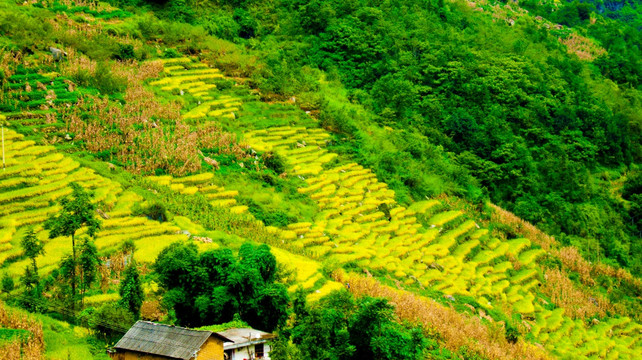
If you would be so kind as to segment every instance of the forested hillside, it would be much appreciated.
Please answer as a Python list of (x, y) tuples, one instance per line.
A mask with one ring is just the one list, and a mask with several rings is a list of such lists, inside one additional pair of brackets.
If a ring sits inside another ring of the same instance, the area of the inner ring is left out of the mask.
[(272, 359), (460, 359), (635, 358), (642, 347), (642, 56), (637, 2), (354, 0), (192, 1), (0, 1), (0, 113), (5, 171), (0, 172), (0, 269), (3, 307), (21, 307), (32, 313), (21, 322), (6, 320), (22, 312), (10, 309), (0, 321), (0, 351), (34, 352), (30, 358), (72, 359), (101, 358), (136, 318), (210, 330), (249, 326), (277, 333)]

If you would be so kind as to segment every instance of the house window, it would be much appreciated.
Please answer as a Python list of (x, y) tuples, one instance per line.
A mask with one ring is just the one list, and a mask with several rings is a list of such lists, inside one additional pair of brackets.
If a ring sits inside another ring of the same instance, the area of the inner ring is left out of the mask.
[(255, 357), (258, 358), (263, 358), (264, 356), (264, 344), (256, 344), (255, 347)]

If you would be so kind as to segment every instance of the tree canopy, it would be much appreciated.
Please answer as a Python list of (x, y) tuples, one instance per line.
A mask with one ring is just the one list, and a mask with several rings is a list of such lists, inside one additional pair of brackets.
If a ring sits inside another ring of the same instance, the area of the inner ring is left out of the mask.
[(250, 243), (242, 245), (236, 257), (230, 249), (209, 250), (199, 254), (196, 245), (192, 243), (174, 243), (160, 253), (154, 265), (154, 269), (158, 274), (160, 282), (166, 291), (163, 300), (166, 306), (174, 310), (177, 320), (181, 325), (193, 327), (228, 322), (237, 314), (252, 327), (267, 331), (272, 331), (286, 320), (289, 296), (284, 285), (278, 283), (276, 259), (267, 245), (256, 246)]

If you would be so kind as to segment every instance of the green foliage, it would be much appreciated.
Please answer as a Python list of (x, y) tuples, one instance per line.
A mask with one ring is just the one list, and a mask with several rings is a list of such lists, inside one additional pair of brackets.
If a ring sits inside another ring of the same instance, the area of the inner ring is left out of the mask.
[(586, 2), (579, 2), (578, 0), (566, 4), (554, 13), (554, 20), (559, 23), (564, 25), (573, 27), (581, 24), (589, 20), (591, 12), (595, 11), (595, 7), (591, 4)]
[(96, 205), (92, 202), (93, 194), (89, 193), (73, 181), (70, 185), (72, 192), (71, 196), (63, 197), (59, 202), (61, 209), (59, 213), (50, 217), (45, 223), (45, 229), (49, 230), (49, 238), (52, 239), (59, 236), (71, 236), (73, 241), (76, 232), (83, 227), (87, 227), (87, 234), (93, 238), (101, 226), (100, 222), (96, 217), (95, 209)]
[(6, 273), (4, 273), (1, 281), (2, 291), (8, 293), (14, 290), (15, 286), (15, 284), (13, 278)]
[(153, 267), (158, 274), (160, 282), (166, 290), (163, 300), (166, 306), (173, 309), (180, 324), (188, 326), (201, 326), (210, 323), (219, 323), (231, 321), (236, 313), (252, 327), (272, 331), (286, 320), (289, 298), (287, 291), (283, 285), (275, 283), (277, 272), (276, 260), (266, 245), (255, 246), (249, 243), (243, 244), (236, 258), (229, 249), (211, 250), (199, 254), (194, 243), (184, 244), (174, 243), (162, 251)]
[(622, 189), (622, 196), (626, 199), (632, 200), (635, 195), (642, 195), (642, 172), (638, 171), (639, 172), (632, 173), (627, 179)]
[(197, 330), (205, 330), (215, 332), (221, 332), (229, 329), (236, 328), (246, 328), (250, 326), (245, 322), (239, 318), (235, 316), (233, 320), (229, 322), (224, 323), (215, 325), (210, 325), (197, 328)]
[(360, 301), (360, 305), (349, 328), (351, 341), (356, 347), (355, 358), (362, 359), (423, 359), (423, 351), (426, 345), (421, 329), (414, 328), (408, 329), (394, 321), (394, 307), (384, 299), (366, 298)]
[(131, 327), (135, 321), (133, 315), (127, 310), (113, 303), (105, 303), (100, 307), (92, 311), (91, 307), (86, 313), (88, 319), (87, 321), (89, 326), (102, 336), (106, 341), (110, 342), (118, 339), (123, 335), (123, 331), (118, 329), (127, 329)]
[(222, 39), (233, 41), (239, 34), (240, 26), (235, 20), (232, 14), (230, 14), (224, 11), (217, 11), (209, 14), (206, 19), (204, 25), (209, 34)]
[(14, 329), (0, 328), (0, 346), (6, 342), (12, 341), (17, 338), (21, 339), (21, 342), (26, 343), (31, 336), (31, 332), (27, 330), (21, 329)]
[(238, 24), (239, 28), (238, 32), (238, 36), (242, 38), (247, 39), (254, 37), (257, 31), (258, 23), (248, 11), (242, 8), (235, 8), (233, 15), (233, 20)]
[[(428, 343), (424, 337), (421, 329), (397, 322), (393, 312), (393, 306), (384, 299), (366, 297), (358, 300), (346, 291), (339, 291), (330, 294), (304, 312), (297, 314), (296, 323), (291, 331), (294, 344), (305, 358), (328, 359), (423, 359)], [(283, 338), (282, 350), (285, 358), (294, 351)]]
[(79, 252), (77, 262), (77, 268), (80, 270), (79, 274), (79, 282), (81, 286), (81, 296), (84, 300), (84, 293), (90, 288), (92, 284), (97, 278), (97, 268), (100, 263), (100, 259), (98, 255), (98, 251), (96, 246), (90, 238), (84, 238), (79, 248)]
[(155, 202), (142, 207), (141, 208), (140, 204), (135, 204), (131, 214), (138, 216), (144, 216), (151, 220), (159, 221), (160, 222), (164, 222), (169, 220), (169, 215), (165, 207), (166, 206), (159, 202)]
[(134, 49), (132, 45), (130, 44), (119, 44), (118, 52), (114, 57), (118, 60), (130, 60), (135, 58)]
[(45, 254), (44, 245), (37, 237), (32, 227), (27, 231), (21, 241), (21, 246), (24, 250), (24, 255), (33, 260), (33, 270), (37, 278), (37, 270), (36, 257)]
[(295, 344), (290, 340), (283, 336), (277, 336), (270, 344), (270, 358), (274, 360), (296, 360), (301, 359), (301, 352)]
[(508, 342), (513, 343), (517, 343), (520, 334), (518, 329), (513, 326), (507, 325), (505, 329), (505, 337)]
[(187, 0), (168, 0), (165, 4), (161, 13), (167, 18), (175, 21), (187, 23), (193, 23), (195, 20), (196, 14), (193, 8), (189, 6)]
[(281, 156), (276, 153), (270, 151), (263, 154), (263, 159), (265, 166), (269, 169), (273, 171), (277, 174), (282, 174), (285, 170), (285, 161)]
[(166, 59), (177, 58), (179, 58), (181, 55), (175, 49), (171, 48), (166, 48), (163, 52), (163, 53), (162, 57)]
[(119, 304), (133, 314), (135, 319), (140, 318), (140, 311), (144, 298), (143, 290), (141, 285), (140, 274), (134, 262), (132, 262), (126, 269), (124, 273), (124, 278), (121, 283), (119, 290), (120, 299)]
[[(72, 257), (63, 260), (61, 266), (71, 282), (71, 297), (73, 306), (75, 306), (76, 290), (77, 280), (76, 275), (76, 266), (78, 263), (76, 252), (75, 236), (77, 231), (84, 227), (87, 227), (87, 234), (92, 238), (101, 227), (101, 223), (96, 217), (95, 209), (96, 205), (92, 202), (93, 194), (86, 192), (81, 186), (74, 182), (70, 184), (72, 191), (71, 196), (65, 196), (59, 202), (61, 209), (58, 214), (53, 215), (48, 218), (44, 225), (45, 229), (49, 230), (49, 238), (52, 239), (59, 236), (70, 236), (72, 240)], [(81, 271), (82, 278), (81, 283), (83, 295), (87, 287), (93, 280), (95, 276), (95, 269), (91, 269), (97, 261), (97, 251), (94, 245), (86, 238), (81, 245), (81, 256), (83, 256)]]
[[(640, 232), (631, 217), (638, 219), (637, 201), (630, 211), (618, 205), (618, 200), (597, 184), (595, 172), (599, 167), (625, 167), (642, 159), (640, 121), (640, 85), (642, 56), (638, 46), (640, 35), (633, 28), (601, 19), (590, 2), (570, 2), (554, 7), (526, 1), (523, 6), (536, 13), (570, 26), (587, 28), (577, 33), (592, 35), (609, 51), (590, 65), (570, 56), (559, 45), (558, 36), (567, 37), (569, 32), (551, 35), (526, 17), (508, 30), (504, 24), (460, 9), (414, 1), (402, 3), (360, 1), (347, 4), (332, 0), (307, 2), (285, 0), (282, 7), (250, 8), (260, 27), (275, 29), (272, 36), (261, 36), (266, 67), (255, 75), (256, 83), (266, 92), (292, 95), (319, 94), (319, 121), (327, 129), (340, 134), (331, 148), (372, 168), (395, 192), (401, 203), (444, 193), (465, 197), (477, 205), (489, 199), (562, 239), (567, 235), (585, 239), (598, 239), (601, 252), (621, 266), (636, 268), (642, 259), (632, 251)], [(607, 77), (625, 86), (619, 90), (608, 84)], [(314, 73), (317, 67), (326, 73)], [(404, 16), (410, 11), (417, 16)], [(598, 20), (594, 26), (590, 16)]]
[(37, 272), (31, 265), (26, 265), (24, 274), (21, 279), (22, 284), (26, 287), (27, 291), (31, 291), (33, 289), (37, 286), (39, 282), (39, 278)]

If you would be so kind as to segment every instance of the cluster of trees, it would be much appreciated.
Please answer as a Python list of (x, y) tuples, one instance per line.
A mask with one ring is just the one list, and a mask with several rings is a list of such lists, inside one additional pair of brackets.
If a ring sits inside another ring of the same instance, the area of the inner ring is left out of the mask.
[(178, 323), (184, 326), (196, 327), (216, 323), (222, 323), (232, 321), (236, 315), (251, 326), (262, 330), (271, 331), (284, 323), (287, 318), (289, 295), (284, 285), (278, 282), (280, 275), (276, 259), (266, 244), (257, 246), (246, 242), (240, 249), (236, 257), (230, 249), (209, 250), (199, 254), (197, 246), (193, 243), (174, 243), (160, 253), (154, 265), (160, 283), (166, 291), (163, 296), (164, 305), (173, 311)]
[(299, 291), (293, 302), (294, 317), (291, 326), (283, 328), (271, 354), (272, 358), (281, 360), (302, 358), (331, 360), (338, 359), (380, 360), (407, 359), (424, 359), (428, 351), (437, 347), (435, 342), (424, 335), (423, 328), (406, 323), (400, 323), (394, 314), (394, 307), (386, 299), (366, 297), (357, 299), (346, 290), (331, 293), (312, 306), (306, 305), (304, 292)]

